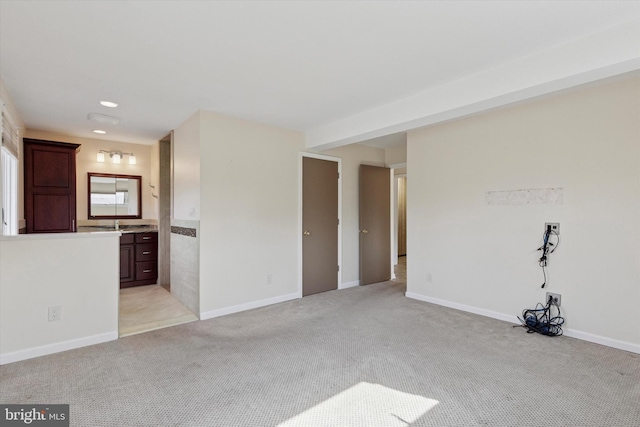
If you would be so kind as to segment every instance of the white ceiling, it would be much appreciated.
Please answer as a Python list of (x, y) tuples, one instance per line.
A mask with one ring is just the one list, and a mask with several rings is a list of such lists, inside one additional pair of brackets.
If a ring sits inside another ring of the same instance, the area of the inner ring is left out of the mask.
[[(591, 34), (640, 17), (639, 1), (353, 1), (261, 1), (23, 1), (1, 0), (0, 5), (0, 72), (27, 127), (86, 137), (136, 143), (152, 144), (201, 108), (259, 122), (309, 132), (372, 109), (539, 52), (580, 39)], [(109, 133), (102, 138), (90, 132), (99, 126), (86, 118), (89, 112), (121, 116), (119, 125), (100, 126)], [(120, 102), (118, 109), (109, 109), (98, 104), (99, 99)]]

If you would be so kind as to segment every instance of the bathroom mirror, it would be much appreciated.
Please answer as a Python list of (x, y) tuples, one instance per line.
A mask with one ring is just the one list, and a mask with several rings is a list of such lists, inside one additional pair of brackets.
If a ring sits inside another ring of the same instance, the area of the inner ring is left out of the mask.
[(88, 172), (88, 219), (131, 219), (142, 218), (141, 197), (141, 176), (94, 173)]

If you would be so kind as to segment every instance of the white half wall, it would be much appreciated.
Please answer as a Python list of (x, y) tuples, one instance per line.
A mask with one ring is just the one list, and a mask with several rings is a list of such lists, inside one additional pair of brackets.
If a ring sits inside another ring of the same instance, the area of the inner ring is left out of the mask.
[[(119, 255), (119, 232), (91, 233), (23, 235), (0, 238), (0, 364), (12, 362), (111, 340), (118, 339)], [(61, 310), (61, 320), (48, 322), (48, 307), (59, 306)]]
[[(450, 306), (472, 307), (476, 310), (514, 316), (544, 300), (546, 291), (562, 294), (562, 313), (573, 336), (598, 336), (640, 350), (640, 125), (640, 76), (634, 75), (571, 91), (524, 105), (411, 132), (408, 136), (408, 167), (411, 171), (411, 183), (408, 187), (408, 296), (429, 301), (447, 301)], [(564, 204), (488, 205), (485, 200), (486, 191), (556, 187), (564, 188)], [(561, 242), (556, 252), (549, 257), (547, 289), (541, 289), (543, 277), (538, 262), (545, 222), (559, 222)]]

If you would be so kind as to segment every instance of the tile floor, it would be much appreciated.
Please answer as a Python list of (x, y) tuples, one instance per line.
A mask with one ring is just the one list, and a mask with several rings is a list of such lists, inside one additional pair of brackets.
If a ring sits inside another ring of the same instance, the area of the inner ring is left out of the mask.
[(164, 288), (159, 285), (149, 285), (120, 289), (119, 317), (119, 336), (122, 337), (198, 320), (197, 316), (183, 305)]

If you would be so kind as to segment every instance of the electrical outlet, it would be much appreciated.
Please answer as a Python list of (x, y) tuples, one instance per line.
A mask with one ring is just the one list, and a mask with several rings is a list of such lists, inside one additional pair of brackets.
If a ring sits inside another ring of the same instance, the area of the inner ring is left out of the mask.
[(57, 321), (61, 319), (61, 306), (53, 306), (48, 308), (48, 320), (49, 322), (53, 321)]
[(426, 279), (427, 283), (432, 283), (433, 279), (432, 280), (432, 275), (431, 273), (427, 273)]
[(559, 223), (554, 223), (549, 222), (545, 223), (545, 231), (550, 227), (552, 232), (555, 232), (558, 236), (559, 234)]
[(552, 301), (555, 305), (560, 306), (561, 306), (561, 295), (556, 293), (547, 292), (546, 294), (546, 298), (545, 303), (548, 302), (550, 297), (552, 298)]
[(273, 280), (273, 276), (272, 274), (268, 274), (267, 277), (267, 285), (271, 285)]

